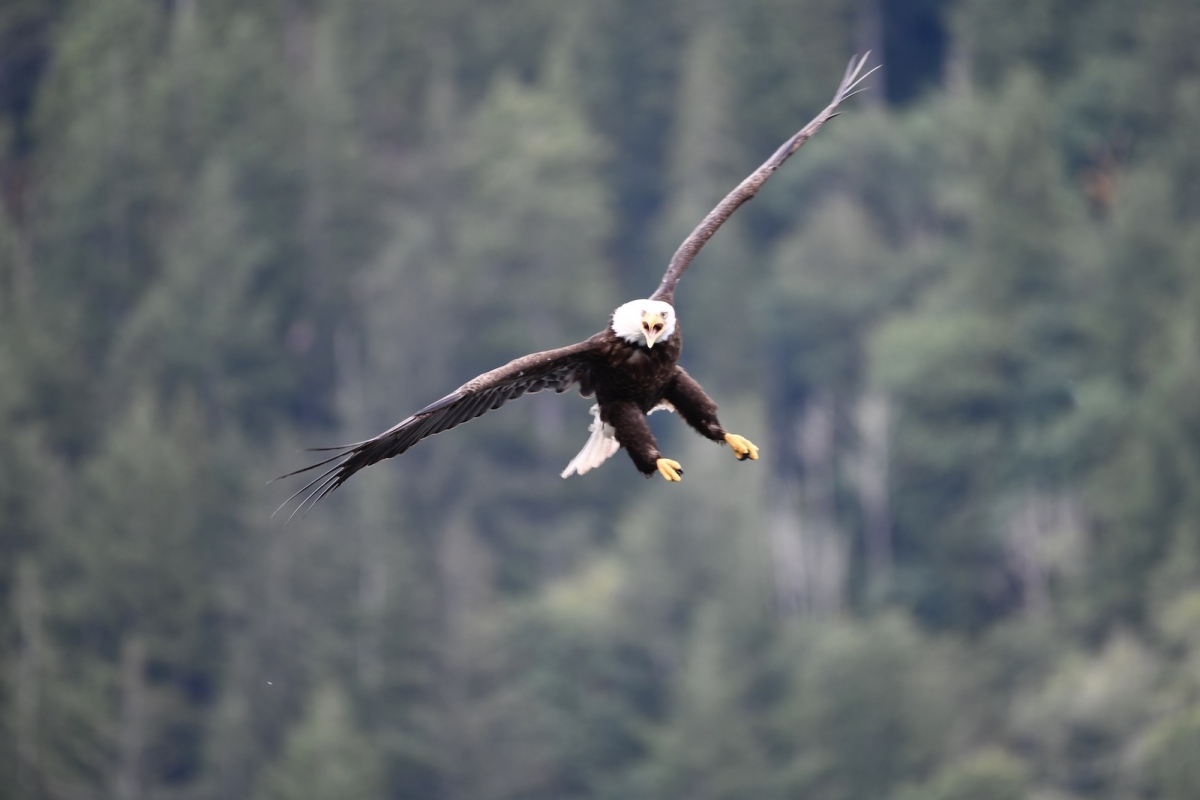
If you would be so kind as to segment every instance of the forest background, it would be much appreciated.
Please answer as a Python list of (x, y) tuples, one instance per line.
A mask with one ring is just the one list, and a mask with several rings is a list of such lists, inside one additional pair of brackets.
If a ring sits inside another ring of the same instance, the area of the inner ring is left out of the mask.
[[(1194, 799), (1200, 774), (1200, 15), (1195, 0), (591, 0), (443, 0), (4, 0), (0, 23), (0, 795), (13, 798), (284, 798), (985, 800)], [(763, 446), (763, 461), (743, 466), (662, 414), (653, 420), (666, 451), (688, 467), (682, 485), (643, 480), (622, 456), (581, 480), (557, 477), (586, 436), (588, 400), (538, 394), (361, 474), (303, 520), (284, 527), (269, 514), (295, 486), (264, 483), (306, 461), (299, 448), (369, 437), (483, 370), (598, 331), (618, 302), (650, 293), (675, 245), (722, 195), (827, 102), (850, 55), (871, 48), (884, 70), (708, 246), (679, 287), (687, 367), (721, 404), (724, 423)]]

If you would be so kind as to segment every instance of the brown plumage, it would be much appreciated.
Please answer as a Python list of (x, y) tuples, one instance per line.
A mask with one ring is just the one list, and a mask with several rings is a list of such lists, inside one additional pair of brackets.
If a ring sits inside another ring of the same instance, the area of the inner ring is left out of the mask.
[(324, 467), (328, 468), (281, 505), (304, 495), (293, 514), (320, 501), (361, 469), (403, 453), (423, 439), (473, 419), (523, 395), (549, 389), (560, 393), (577, 386), (584, 397), (596, 396), (591, 439), (562, 474), (583, 473), (599, 465), (619, 447), (624, 447), (637, 467), (646, 477), (658, 472), (670, 481), (678, 481), (683, 472), (677, 462), (662, 457), (645, 417), (659, 407), (675, 411), (696, 431), (714, 441), (730, 444), (739, 460), (757, 459), (757, 448), (745, 439), (725, 431), (716, 416), (716, 405), (678, 364), (682, 346), (681, 330), (671, 305), (674, 291), (683, 272), (706, 242), (741, 204), (753, 197), (770, 176), (826, 122), (837, 115), (837, 108), (873, 70), (861, 75), (868, 54), (851, 60), (833, 101), (718, 204), (677, 249), (657, 290), (649, 299), (626, 303), (613, 313), (606, 328), (583, 342), (523, 357), (477, 377), (375, 437), (351, 445), (318, 449), (334, 453), (330, 458), (280, 477), (288, 477)]

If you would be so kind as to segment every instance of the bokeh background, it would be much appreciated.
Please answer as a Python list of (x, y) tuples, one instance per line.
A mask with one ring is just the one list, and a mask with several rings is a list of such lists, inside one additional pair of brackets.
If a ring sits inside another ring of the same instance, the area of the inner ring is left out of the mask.
[[(23, 799), (438, 799), (1191, 800), (1200, 789), (1200, 7), (1194, 0), (590, 0), (4, 0), (0, 19), (0, 796)], [(584, 479), (557, 476), (586, 438), (590, 400), (538, 394), (362, 473), (306, 518), (284, 527), (269, 514), (298, 484), (265, 481), (308, 460), (299, 448), (367, 438), (485, 369), (598, 331), (618, 302), (650, 293), (675, 245), (719, 198), (828, 101), (851, 54), (870, 49), (883, 71), (712, 240), (679, 287), (688, 368), (722, 404), (725, 425), (762, 445), (764, 460), (743, 466), (663, 414), (653, 419), (665, 451), (688, 468), (682, 485), (643, 480), (621, 455)]]

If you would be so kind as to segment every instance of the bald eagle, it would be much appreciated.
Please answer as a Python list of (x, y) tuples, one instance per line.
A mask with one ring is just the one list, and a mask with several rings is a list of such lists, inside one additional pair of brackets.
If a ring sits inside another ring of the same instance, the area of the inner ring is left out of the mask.
[(862, 74), (868, 54), (851, 60), (831, 103), (734, 189), (703, 220), (677, 249), (657, 290), (649, 298), (630, 301), (613, 311), (607, 327), (584, 341), (561, 348), (527, 355), (475, 378), (373, 438), (348, 445), (317, 450), (335, 453), (325, 460), (280, 477), (285, 478), (323, 467), (327, 468), (279, 507), (305, 495), (292, 514), (320, 501), (363, 468), (404, 453), (421, 440), (487, 413), (525, 394), (551, 389), (560, 393), (577, 386), (584, 397), (596, 397), (589, 440), (561, 474), (564, 478), (594, 469), (623, 447), (643, 476), (658, 474), (670, 482), (680, 482), (683, 470), (679, 462), (662, 455), (645, 417), (660, 409), (672, 411), (703, 436), (717, 443), (728, 444), (739, 461), (759, 459), (759, 449), (746, 438), (726, 431), (717, 418), (717, 405), (679, 364), (683, 333), (672, 301), (677, 282), (698, 251), (739, 206), (754, 196), (769, 177), (825, 123), (837, 115), (839, 104), (855, 93), (874, 69)]

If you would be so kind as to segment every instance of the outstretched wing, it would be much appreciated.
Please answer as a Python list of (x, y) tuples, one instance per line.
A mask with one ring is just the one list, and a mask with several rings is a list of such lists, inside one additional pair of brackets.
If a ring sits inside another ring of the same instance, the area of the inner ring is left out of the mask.
[(323, 461), (281, 476), (278, 480), (332, 465), (283, 503), (276, 512), (300, 496), (305, 495), (292, 516), (306, 506), (310, 507), (335, 490), (356, 472), (379, 461), (402, 454), (422, 439), (444, 431), (491, 411), (525, 394), (550, 389), (561, 392), (582, 381), (587, 389), (586, 370), (596, 350), (596, 343), (591, 339), (570, 346), (525, 356), (475, 378), (448, 395), (415, 413), (391, 428), (368, 440), (344, 446), (316, 449), (337, 453)]
[(835, 95), (830, 104), (801, 130), (787, 141), (763, 164), (746, 178), (715, 207), (682, 243), (673, 256), (661, 283), (651, 298), (673, 304), (673, 292), (680, 277), (703, 246), (738, 207), (754, 196), (761, 187), (782, 164), (828, 121), (838, 114), (837, 109), (841, 102), (861, 90), (860, 84), (879, 67), (860, 75), (870, 53), (869, 51), (860, 59), (852, 58)]

